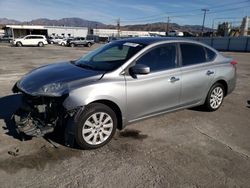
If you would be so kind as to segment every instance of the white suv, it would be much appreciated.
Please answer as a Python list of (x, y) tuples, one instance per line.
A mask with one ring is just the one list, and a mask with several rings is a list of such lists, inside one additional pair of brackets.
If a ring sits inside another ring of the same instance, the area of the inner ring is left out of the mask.
[(20, 47), (23, 46), (37, 46), (41, 47), (48, 44), (46, 37), (42, 35), (28, 35), (22, 38), (18, 38), (13, 41), (13, 45)]

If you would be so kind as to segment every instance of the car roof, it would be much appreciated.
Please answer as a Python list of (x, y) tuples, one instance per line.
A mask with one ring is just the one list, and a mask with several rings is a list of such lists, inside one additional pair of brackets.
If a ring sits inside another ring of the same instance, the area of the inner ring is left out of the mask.
[(133, 43), (137, 43), (141, 44), (148, 45), (159, 42), (168, 41), (186, 42), (193, 42), (197, 43), (196, 41), (182, 38), (178, 37), (137, 37), (135, 38), (130, 38), (118, 40), (117, 41), (129, 42)]

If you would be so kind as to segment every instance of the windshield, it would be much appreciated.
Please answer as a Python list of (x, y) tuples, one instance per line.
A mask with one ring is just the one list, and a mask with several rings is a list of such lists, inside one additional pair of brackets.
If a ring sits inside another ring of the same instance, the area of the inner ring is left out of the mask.
[(143, 48), (146, 46), (142, 44), (128, 42), (124, 41), (116, 41), (103, 46), (103, 47), (97, 49), (76, 61), (75, 65), (85, 68), (96, 70), (105, 71), (111, 71), (116, 69), (122, 65), (129, 59)]

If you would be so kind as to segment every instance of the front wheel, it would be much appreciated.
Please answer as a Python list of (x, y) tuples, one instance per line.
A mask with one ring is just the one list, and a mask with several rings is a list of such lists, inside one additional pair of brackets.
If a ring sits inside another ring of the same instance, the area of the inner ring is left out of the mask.
[(223, 101), (225, 94), (225, 90), (223, 85), (219, 83), (215, 83), (210, 89), (209, 91), (204, 105), (207, 110), (210, 111), (215, 111), (219, 109), (223, 102)]
[(71, 47), (75, 47), (75, 44), (73, 43), (70, 44)]
[(16, 45), (18, 47), (22, 47), (22, 43), (21, 42), (17, 42)]
[(81, 114), (76, 120), (76, 130), (75, 137), (76, 141), (81, 148), (86, 149), (95, 149), (100, 147), (106, 144), (110, 141), (114, 134), (116, 130), (117, 126), (117, 118), (115, 112), (109, 107), (103, 104), (98, 103), (94, 103), (89, 105), (88, 105)]

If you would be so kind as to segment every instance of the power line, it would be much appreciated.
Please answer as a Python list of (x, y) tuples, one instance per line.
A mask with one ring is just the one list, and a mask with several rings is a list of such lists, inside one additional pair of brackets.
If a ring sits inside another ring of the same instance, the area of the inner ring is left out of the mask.
[(250, 4), (249, 6), (235, 7), (236, 8), (224, 9), (225, 10), (221, 9), (223, 10), (212, 11), (207, 14), (211, 14), (221, 12), (228, 12), (241, 9), (250, 7)]
[[(175, 11), (165, 12), (160, 14), (156, 14), (149, 16), (139, 17), (131, 19), (122, 19), (127, 22), (132, 21), (138, 21), (147, 19), (151, 18), (152, 19), (158, 19), (156, 18), (161, 17), (161, 19), (163, 15), (170, 14), (174, 14), (182, 12), (189, 12), (200, 11), (200, 9), (191, 9), (193, 10), (188, 10), (184, 11), (180, 10), (181, 11)], [(227, 6), (232, 5), (238, 4), (236, 5), (242, 4), (248, 2), (250, 2), (250, 0), (243, 0), (245, 1), (236, 2), (226, 3), (214, 6), (209, 6), (206, 8), (212, 9), (216, 9)], [(177, 15), (178, 16), (173, 16), (176, 17), (181, 17)], [(173, 17), (172, 15), (171, 17)]]

